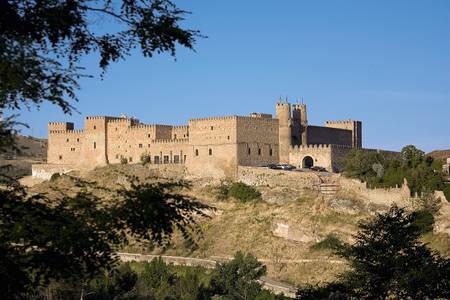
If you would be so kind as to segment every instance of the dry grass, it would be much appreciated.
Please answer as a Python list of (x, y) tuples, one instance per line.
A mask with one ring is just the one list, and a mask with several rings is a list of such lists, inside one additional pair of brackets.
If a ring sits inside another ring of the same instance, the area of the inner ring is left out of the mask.
[[(283, 190), (284, 198), (276, 201), (243, 204), (232, 200), (220, 201), (216, 199), (214, 187), (194, 183), (191, 190), (185, 192), (218, 209), (209, 220), (198, 220), (203, 233), (195, 246), (186, 243), (179, 233), (174, 235), (171, 245), (167, 249), (157, 248), (148, 244), (133, 243), (124, 248), (125, 251), (208, 258), (229, 258), (237, 251), (252, 252), (268, 266), (268, 275), (273, 278), (294, 284), (317, 283), (329, 281), (347, 268), (346, 264), (330, 263), (326, 261), (339, 259), (328, 250), (313, 251), (309, 248), (316, 242), (303, 243), (295, 242), (273, 236), (272, 230), (275, 223), (281, 220), (297, 230), (313, 236), (320, 240), (332, 233), (344, 241), (350, 242), (357, 229), (357, 222), (371, 217), (373, 213), (350, 195), (345, 195), (346, 199), (353, 199), (356, 208), (350, 214), (343, 210), (333, 209), (329, 204), (333, 199), (319, 197), (316, 191)], [(116, 165), (96, 169), (88, 173), (76, 173), (72, 174), (97, 183), (107, 189), (103, 197), (108, 197), (107, 190), (115, 188), (125, 181), (125, 174), (138, 176), (143, 179), (155, 175), (154, 171), (140, 165)], [(48, 192), (56, 187), (69, 193), (77, 192), (75, 177), (63, 176), (54, 182), (48, 181), (33, 187), (33, 191)], [(450, 255), (450, 245), (448, 237), (441, 235), (426, 235), (423, 240), (445, 255)], [(262, 193), (264, 201), (266, 196), (273, 197), (263, 188), (258, 188)]]

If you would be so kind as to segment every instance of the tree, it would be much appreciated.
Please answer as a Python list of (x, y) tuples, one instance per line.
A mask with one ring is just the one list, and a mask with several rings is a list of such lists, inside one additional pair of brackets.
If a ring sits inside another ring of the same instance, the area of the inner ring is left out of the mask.
[(28, 195), (23, 187), (0, 189), (0, 254), (0, 281), (0, 294), (15, 299), (46, 285), (52, 280), (85, 281), (96, 276), (103, 270), (111, 270), (116, 264), (115, 252), (132, 237), (158, 244), (164, 244), (168, 242), (175, 228), (180, 229), (186, 239), (192, 239), (191, 233), (197, 229), (194, 216), (205, 216), (204, 210), (209, 208), (194, 199), (176, 192), (181, 188), (187, 186), (182, 183), (149, 184), (132, 181), (130, 187), (119, 189), (111, 201), (104, 201), (91, 193), (82, 191), (73, 196), (65, 196), (61, 199), (49, 198), (44, 195)]
[[(83, 56), (94, 53), (99, 53), (99, 65), (103, 74), (111, 63), (125, 58), (138, 47), (146, 58), (158, 53), (166, 52), (175, 57), (177, 44), (192, 50), (196, 39), (200, 36), (199, 31), (181, 28), (180, 24), (187, 12), (178, 8), (170, 0), (133, 0), (129, 1), (93, 0), (0, 0), (0, 114), (6, 109), (17, 110), (46, 102), (57, 105), (66, 113), (71, 113), (75, 109), (71, 102), (77, 100), (75, 92), (79, 87), (78, 81), (84, 74), (80, 62)], [(113, 267), (115, 261), (114, 252), (119, 245), (126, 243), (130, 234), (157, 243), (165, 243), (177, 227), (187, 239), (195, 221), (192, 214), (201, 216), (206, 206), (173, 191), (186, 186), (178, 183), (165, 185), (132, 184), (130, 189), (118, 194), (122, 200), (111, 206), (103, 206), (100, 199), (89, 193), (81, 193), (56, 201), (43, 195), (28, 195), (24, 187), (8, 182), (6, 187), (0, 189), (0, 276), (1, 281), (0, 294), (5, 298), (21, 298), (26, 293), (45, 284), (51, 279), (70, 279), (95, 276), (101, 269)], [(12, 145), (17, 123), (12, 116), (0, 122), (0, 151)], [(98, 20), (115, 23), (106, 30), (98, 26)], [(150, 214), (141, 214), (134, 212), (142, 210)]]
[(337, 280), (322, 287), (309, 287), (298, 289), (298, 299), (435, 299), (439, 298), (446, 299), (450, 298), (450, 262), (420, 242), (420, 235), (429, 224), (424, 219), (423, 212), (417, 212), (407, 213), (404, 209), (394, 206), (386, 213), (377, 215), (373, 221), (361, 223), (353, 245), (347, 245), (337, 249), (337, 254), (347, 259), (352, 270), (340, 275)]
[(260, 277), (266, 274), (266, 267), (256, 259), (256, 257), (250, 254), (245, 254), (241, 252), (237, 252), (232, 261), (217, 265), (211, 279), (211, 290), (213, 295), (223, 295), (227, 299), (255, 299), (257, 295), (261, 293), (261, 285), (258, 281)]
[[(67, 113), (74, 109), (65, 97), (76, 99), (75, 91), (78, 87), (77, 81), (80, 75), (80, 59), (85, 55), (98, 52), (100, 57), (99, 62), (100, 67), (104, 72), (109, 64), (125, 58), (134, 48), (139, 48), (145, 57), (151, 57), (156, 53), (168, 52), (175, 57), (177, 43), (191, 50), (196, 39), (200, 35), (197, 30), (183, 29), (180, 24), (187, 12), (178, 8), (170, 0), (147, 0), (125, 1), (97, 0), (75, 0), (67, 1), (45, 0), (41, 1), (33, 0), (6, 0), (0, 2), (0, 109), (9, 108), (20, 108), (21, 104), (28, 105), (32, 103), (38, 105), (44, 101), (48, 101), (59, 106)], [(97, 24), (99, 20), (113, 24), (107, 28), (99, 28)]]
[(408, 166), (413, 168), (423, 161), (424, 157), (424, 152), (418, 149), (413, 145), (408, 145), (404, 147), (403, 147), (401, 151), (402, 161), (403, 159), (404, 164)]

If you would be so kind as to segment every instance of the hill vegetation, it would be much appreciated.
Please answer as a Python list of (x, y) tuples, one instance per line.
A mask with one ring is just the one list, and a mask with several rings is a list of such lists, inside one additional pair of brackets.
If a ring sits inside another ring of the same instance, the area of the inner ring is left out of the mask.
[(426, 156), (423, 152), (412, 145), (408, 145), (402, 149), (400, 157), (394, 157), (386, 155), (382, 152), (372, 151), (357, 149), (351, 151), (346, 158), (344, 166), (344, 174), (349, 177), (356, 178), (368, 183), (369, 187), (376, 188), (380, 187), (383, 188), (401, 186), (406, 178), (412, 195), (416, 194), (429, 193), (446, 188), (444, 177), (442, 173), (442, 161), (439, 159), (434, 159), (430, 156)]

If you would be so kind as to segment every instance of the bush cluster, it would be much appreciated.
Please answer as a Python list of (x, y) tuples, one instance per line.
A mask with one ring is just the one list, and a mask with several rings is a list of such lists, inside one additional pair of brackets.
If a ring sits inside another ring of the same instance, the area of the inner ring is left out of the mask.
[(243, 299), (280, 300), (288, 299), (282, 296), (278, 296), (262, 288), (258, 280), (266, 274), (266, 267), (257, 260), (255, 256), (238, 252), (232, 261), (221, 264), (211, 271), (201, 267), (185, 267), (166, 264), (161, 258), (155, 258), (151, 262), (139, 263), (133, 263), (135, 271), (133, 271), (129, 264), (124, 264), (115, 270), (101, 274), (92, 280), (88, 281), (83, 288), (78, 284), (61, 283), (46, 292), (64, 299), (80, 299), (80, 291), (84, 288), (84, 299), (110, 299), (133, 300), (144, 299), (167, 300), (183, 299), (190, 300), (225, 299), (235, 300)]
[(221, 200), (225, 200), (231, 197), (236, 199), (243, 203), (260, 200), (262, 194), (253, 187), (241, 182), (235, 182), (230, 184), (222, 183), (218, 188), (217, 186), (216, 195), (217, 199)]
[(403, 148), (399, 156), (375, 151), (370, 151), (359, 149), (352, 150), (347, 156), (344, 163), (344, 173), (347, 177), (356, 178), (368, 183), (368, 186), (372, 188), (385, 188), (399, 186), (403, 184), (404, 179), (406, 179), (412, 195), (431, 192), (445, 188), (441, 162), (425, 155), (424, 152), (411, 145)]
[(144, 164), (144, 166), (150, 163), (151, 159), (150, 155), (147, 153), (143, 153), (140, 158), (140, 160), (143, 166)]

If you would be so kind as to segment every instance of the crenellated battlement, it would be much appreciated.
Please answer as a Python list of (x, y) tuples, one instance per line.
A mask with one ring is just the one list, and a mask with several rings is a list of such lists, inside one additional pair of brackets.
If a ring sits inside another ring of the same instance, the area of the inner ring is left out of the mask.
[(82, 129), (75, 129), (73, 130), (69, 130), (65, 131), (66, 133), (71, 134), (83, 134), (84, 132), (84, 130)]
[(357, 121), (350, 119), (346, 120), (329, 120), (324, 123), (328, 125), (339, 124), (352, 124), (353, 122), (357, 122)]
[(307, 150), (308, 151), (314, 150), (329, 149), (352, 149), (352, 147), (347, 145), (329, 144), (311, 144), (309, 145), (296, 145), (291, 147), (291, 151), (303, 151)]
[(239, 116), (233, 115), (232, 116), (216, 117), (197, 118), (189, 119), (189, 122), (194, 122), (209, 121), (213, 121), (230, 120), (235, 119)]
[(77, 134), (84, 134), (84, 130), (82, 129), (78, 129), (76, 130), (49, 130), (48, 134), (68, 134), (72, 135)]
[(189, 141), (189, 139), (187, 138), (182, 138), (178, 139), (156, 139), (152, 140), (152, 143), (158, 144), (167, 143), (188, 143)]
[(111, 119), (108, 119), (107, 122), (110, 123), (127, 123), (131, 121), (133, 119), (127, 118), (115, 118)]

